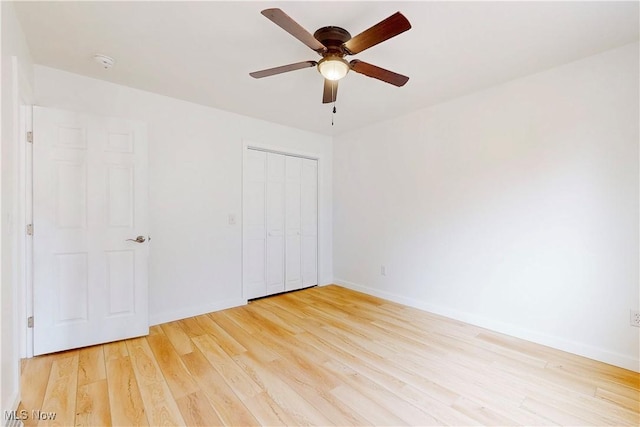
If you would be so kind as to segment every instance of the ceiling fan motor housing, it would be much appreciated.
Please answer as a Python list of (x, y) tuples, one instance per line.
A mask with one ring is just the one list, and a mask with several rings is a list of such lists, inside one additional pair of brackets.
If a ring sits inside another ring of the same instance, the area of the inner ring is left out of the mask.
[(324, 45), (327, 49), (323, 56), (344, 56), (349, 53), (343, 49), (342, 45), (346, 42), (351, 39), (350, 33), (346, 30), (340, 27), (334, 26), (328, 26), (318, 29), (314, 34), (314, 38)]

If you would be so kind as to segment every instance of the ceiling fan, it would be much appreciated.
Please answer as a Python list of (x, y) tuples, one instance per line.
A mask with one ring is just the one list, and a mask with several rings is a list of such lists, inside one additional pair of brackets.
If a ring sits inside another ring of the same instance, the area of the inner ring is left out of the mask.
[(347, 55), (354, 55), (404, 32), (412, 28), (409, 22), (399, 11), (352, 38), (348, 31), (340, 27), (328, 26), (320, 28), (312, 35), (279, 8), (264, 9), (261, 13), (266, 17), (323, 57), (318, 61), (310, 60), (249, 73), (253, 78), (261, 78), (296, 70), (317, 66), (318, 70), (324, 79), (323, 103), (335, 102), (337, 95), (338, 81), (344, 77), (351, 70), (399, 87), (404, 85), (410, 78), (356, 59), (349, 62), (343, 58)]

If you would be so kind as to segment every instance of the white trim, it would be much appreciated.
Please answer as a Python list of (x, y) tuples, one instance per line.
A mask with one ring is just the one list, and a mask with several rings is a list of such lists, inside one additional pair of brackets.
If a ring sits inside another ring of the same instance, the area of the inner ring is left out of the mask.
[(32, 236), (27, 236), (26, 231), (27, 224), (32, 223), (33, 214), (32, 205), (32, 156), (33, 144), (26, 142), (26, 131), (33, 131), (32, 112), (32, 106), (25, 102), (20, 107), (20, 134), (18, 170), (19, 176), (18, 183), (19, 187), (18, 192), (20, 199), (18, 203), (18, 219), (17, 224), (19, 232), (17, 245), (19, 249), (18, 264), (18, 273), (19, 299), (20, 303), (18, 324), (20, 329), (20, 357), (33, 357), (33, 329), (27, 327), (27, 318), (33, 315), (33, 281)]
[(260, 151), (269, 152), (273, 153), (305, 158), (312, 160), (321, 160), (321, 156), (316, 153), (307, 152), (299, 150), (292, 150), (292, 149), (272, 144), (264, 144), (244, 139), (242, 140), (243, 148), (243, 156), (247, 149), (252, 149)]
[(553, 336), (540, 333), (495, 320), (460, 311), (447, 307), (431, 304), (424, 301), (385, 291), (378, 290), (373, 288), (336, 278), (333, 283), (344, 287), (432, 313), (488, 329), (494, 331), (585, 357), (634, 371), (640, 373), (640, 360), (627, 355), (622, 354)]
[(150, 326), (152, 326), (174, 321), (222, 310), (235, 307), (242, 306), (247, 304), (247, 300), (239, 298), (204, 304), (198, 306), (155, 314), (150, 316), (149, 321)]
[(17, 392), (13, 394), (12, 398), (7, 401), (13, 402), (11, 406), (8, 409), (2, 408), (2, 414), (4, 423), (2, 424), (6, 427), (17, 426), (24, 426), (23, 421), (9, 420), (4, 418), (4, 413), (8, 410), (13, 411), (17, 411), (20, 403), (20, 393)]

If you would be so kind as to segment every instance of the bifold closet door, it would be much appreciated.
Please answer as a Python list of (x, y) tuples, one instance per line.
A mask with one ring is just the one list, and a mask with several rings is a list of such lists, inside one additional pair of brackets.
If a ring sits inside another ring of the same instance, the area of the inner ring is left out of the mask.
[(244, 193), (243, 236), (243, 278), (245, 297), (249, 299), (266, 295), (266, 270), (265, 266), (266, 258), (266, 222), (265, 218), (266, 186), (267, 153), (254, 150), (247, 150), (245, 161), (243, 189)]
[(301, 181), (302, 165), (303, 159), (296, 157), (286, 156), (285, 209), (285, 226), (286, 230), (285, 257), (285, 289), (288, 291), (302, 288), (301, 259)]
[(267, 153), (267, 169), (266, 212), (267, 235), (266, 238), (266, 287), (267, 295), (285, 291), (284, 261), (285, 235), (285, 158), (283, 154)]
[(292, 156), (249, 149), (246, 154), (244, 176), (244, 190), (243, 274), (244, 294), (247, 299), (251, 299), (285, 291), (294, 290), (317, 284), (317, 198), (318, 194), (317, 161)]
[(318, 194), (318, 163), (316, 160), (302, 159), (301, 184), (301, 258), (302, 280), (302, 287), (306, 287), (318, 284), (317, 273), (318, 221), (318, 206), (317, 202)]

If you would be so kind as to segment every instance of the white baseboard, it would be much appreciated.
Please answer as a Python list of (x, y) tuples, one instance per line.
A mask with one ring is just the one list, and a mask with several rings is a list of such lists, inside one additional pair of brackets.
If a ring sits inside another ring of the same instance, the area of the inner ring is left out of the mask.
[(334, 283), (341, 286), (422, 310), (481, 327), (494, 331), (578, 355), (634, 371), (640, 373), (640, 359), (580, 343), (522, 328), (513, 325), (445, 307), (428, 303), (424, 301), (372, 288), (344, 280), (335, 278)]
[(204, 304), (193, 307), (184, 308), (177, 310), (154, 314), (149, 317), (150, 326), (156, 325), (195, 316), (239, 306), (246, 305), (248, 301), (238, 298), (240, 299), (233, 299)]
[[(5, 411), (17, 411), (18, 407), (20, 403), (20, 394), (19, 390), (15, 390), (7, 401), (9, 406), (3, 406), (2, 408), (3, 426), (8, 427), (16, 427), (24, 425), (20, 420), (12, 420), (6, 419)], [(2, 403), (5, 404), (5, 402)]]

